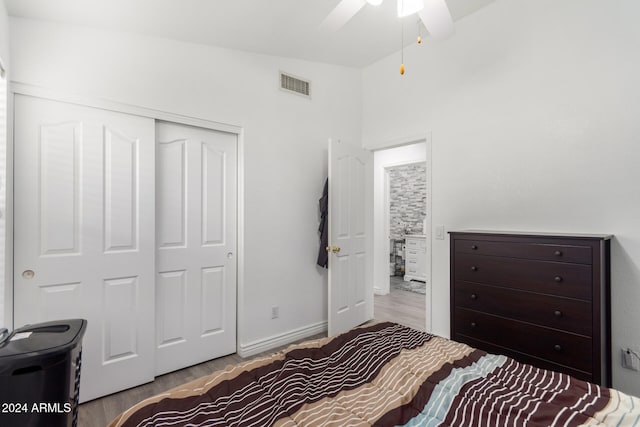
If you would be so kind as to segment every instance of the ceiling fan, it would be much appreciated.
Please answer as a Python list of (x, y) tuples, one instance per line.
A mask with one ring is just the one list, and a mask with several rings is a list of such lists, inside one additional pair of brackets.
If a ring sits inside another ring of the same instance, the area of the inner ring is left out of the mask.
[[(450, 36), (454, 30), (453, 21), (445, 0), (397, 0), (398, 6), (398, 17), (408, 16), (417, 13), (431, 36), (436, 39), (444, 39)], [(329, 14), (319, 26), (326, 31), (336, 31), (342, 27), (366, 5), (380, 5), (384, 0), (341, 0), (338, 4)]]

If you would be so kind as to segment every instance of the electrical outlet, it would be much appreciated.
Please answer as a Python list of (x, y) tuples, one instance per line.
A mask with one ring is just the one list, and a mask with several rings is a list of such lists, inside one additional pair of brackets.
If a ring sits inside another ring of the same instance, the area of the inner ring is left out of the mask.
[(271, 317), (272, 319), (276, 319), (279, 318), (279, 307), (277, 306), (272, 306), (271, 311)]
[(632, 370), (636, 371), (640, 371), (640, 355), (636, 352), (629, 348), (621, 348), (621, 353), (622, 367)]

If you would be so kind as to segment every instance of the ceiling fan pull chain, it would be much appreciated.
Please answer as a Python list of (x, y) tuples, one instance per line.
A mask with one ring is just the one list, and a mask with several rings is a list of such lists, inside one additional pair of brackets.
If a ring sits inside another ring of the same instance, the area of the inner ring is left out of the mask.
[[(400, 74), (404, 76), (405, 71), (404, 58), (404, 22), (401, 18), (401, 59)], [(400, 0), (401, 2), (404, 0)]]

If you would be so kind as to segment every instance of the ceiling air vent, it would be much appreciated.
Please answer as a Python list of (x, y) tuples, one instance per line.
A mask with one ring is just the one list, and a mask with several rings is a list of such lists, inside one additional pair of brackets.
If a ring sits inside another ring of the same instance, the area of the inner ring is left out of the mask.
[(280, 81), (281, 89), (299, 94), (306, 97), (310, 97), (310, 82), (287, 74), (280, 71)]

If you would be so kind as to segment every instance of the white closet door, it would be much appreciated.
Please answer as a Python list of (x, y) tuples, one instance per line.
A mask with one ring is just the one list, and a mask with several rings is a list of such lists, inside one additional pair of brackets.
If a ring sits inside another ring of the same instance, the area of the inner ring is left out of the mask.
[(328, 262), (328, 335), (332, 336), (346, 331), (373, 318), (373, 282), (372, 278), (373, 226), (373, 156), (370, 151), (335, 140), (330, 140), (328, 149), (329, 157), (329, 238), (328, 243), (331, 251)]
[(86, 318), (88, 325), (83, 342), (80, 400), (85, 401), (154, 380), (153, 332), (154, 328), (154, 162), (154, 122), (150, 119), (32, 97), (17, 95), (15, 99), (15, 254), (14, 263), (15, 326), (57, 319)]
[(156, 310), (156, 374), (161, 374), (236, 352), (236, 265), (237, 135), (170, 123), (157, 122), (156, 129), (158, 170), (157, 175), (157, 269)]

